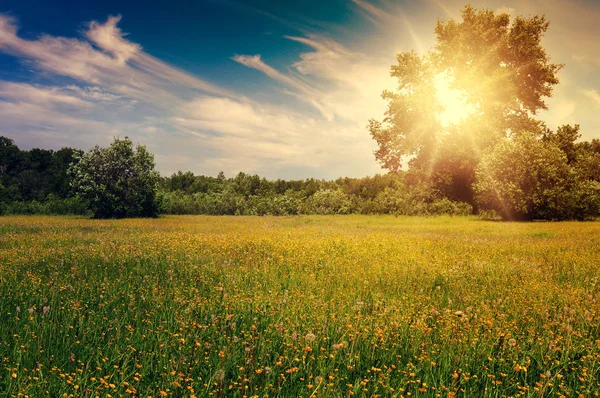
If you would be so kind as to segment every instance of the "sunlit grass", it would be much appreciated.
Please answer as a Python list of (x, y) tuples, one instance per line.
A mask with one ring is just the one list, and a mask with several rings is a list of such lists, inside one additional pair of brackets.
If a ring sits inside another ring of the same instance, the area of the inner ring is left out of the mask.
[(73, 218), (0, 217), (0, 396), (218, 396), (458, 396), (594, 396), (599, 392), (600, 352), (599, 306), (600, 286), (600, 223), (496, 223), (467, 218), (399, 218), (383, 216), (307, 217), (189, 217), (148, 220), (98, 221)]

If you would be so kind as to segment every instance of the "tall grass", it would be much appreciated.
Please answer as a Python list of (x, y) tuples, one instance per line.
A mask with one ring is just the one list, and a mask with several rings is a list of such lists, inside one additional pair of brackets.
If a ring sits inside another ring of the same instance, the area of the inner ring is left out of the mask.
[(179, 216), (150, 220), (101, 221), (52, 217), (0, 217), (0, 396), (249, 396), (432, 396), (496, 397), (509, 396), (596, 396), (600, 390), (600, 250), (600, 223), (496, 223), (463, 217), (399, 218), (384, 216), (222, 217)]

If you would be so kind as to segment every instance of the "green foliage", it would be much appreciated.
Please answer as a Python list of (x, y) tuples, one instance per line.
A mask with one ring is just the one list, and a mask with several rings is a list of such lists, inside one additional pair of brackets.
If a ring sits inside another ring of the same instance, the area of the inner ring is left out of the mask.
[(79, 197), (87, 201), (90, 210), (95, 218), (154, 217), (158, 216), (160, 208), (160, 203), (157, 191), (160, 175), (154, 168), (154, 156), (146, 150), (145, 146), (139, 145), (134, 148), (133, 142), (126, 137), (125, 139), (115, 138), (114, 142), (107, 148), (94, 147), (80, 158), (78, 163), (71, 168), (70, 172), (73, 177), (72, 184), (75, 191)]
[(162, 197), (165, 214), (198, 214), (221, 215), (294, 215), (300, 213), (303, 205), (301, 195), (292, 191), (288, 191), (284, 194), (272, 194), (264, 196), (253, 195), (246, 197), (228, 189), (222, 193), (214, 193), (210, 194), (200, 193), (189, 195), (180, 191), (170, 192), (163, 192)]
[(302, 208), (302, 195), (288, 189), (284, 194), (277, 194), (266, 196), (252, 196), (248, 201), (247, 212), (251, 215), (273, 215), (277, 216), (294, 215), (299, 214)]
[(69, 198), (70, 194), (69, 178), (67, 174), (68, 168), (82, 152), (72, 148), (63, 148), (57, 151), (34, 148), (29, 151), (23, 151), (18, 148), (11, 139), (0, 136), (0, 183), (3, 187), (1, 197), (3, 202), (22, 201), (29, 202), (34, 200), (40, 202), (47, 200), (50, 195), (63, 199)]
[(554, 132), (549, 129), (545, 131), (542, 137), (543, 141), (559, 148), (564, 153), (567, 158), (568, 163), (572, 163), (576, 161), (578, 157), (576, 141), (581, 137), (579, 125), (572, 126), (568, 125), (563, 125), (558, 128), (556, 132)]
[(16, 201), (7, 203), (3, 205), (0, 204), (0, 214), (23, 215), (89, 215), (90, 213), (86, 202), (79, 198), (73, 197), (62, 199), (50, 195), (45, 201), (39, 202), (35, 200), (29, 201)]
[[(216, 177), (199, 175), (189, 172), (180, 172), (159, 179), (160, 191), (154, 194), (153, 214), (158, 203), (164, 205), (159, 211), (169, 214), (250, 215), (339, 214), (452, 215), (464, 215), (473, 213), (473, 184), (479, 156), (468, 144), (469, 137), (455, 135), (447, 140), (437, 149), (438, 157), (428, 165), (427, 174), (419, 163), (424, 157), (414, 159), (409, 172), (399, 172), (360, 178), (340, 178), (332, 181), (312, 179), (300, 180), (270, 180), (246, 173), (240, 173), (229, 179), (222, 172)], [(68, 165), (77, 163), (83, 152), (70, 148), (53, 151), (38, 150), (20, 151), (9, 139), (0, 137), (1, 166), (0, 191), (0, 214), (91, 214), (100, 217), (108, 212), (106, 208), (123, 198), (133, 204), (133, 210), (125, 211), (123, 203), (116, 205), (120, 213), (114, 217), (141, 215), (144, 202), (136, 190), (128, 189), (128, 195), (94, 196), (74, 196), (69, 186), (74, 173), (67, 173)], [(506, 218), (568, 218), (587, 219), (598, 213), (598, 185), (600, 181), (600, 139), (589, 142), (575, 142), (579, 137), (579, 126), (562, 126), (555, 132), (546, 130), (537, 144), (557, 149), (567, 158), (568, 172), (561, 174), (568, 182), (569, 189), (564, 190), (564, 185), (548, 186), (538, 198), (534, 215), (505, 215)], [(112, 160), (133, 156), (134, 149), (129, 141), (127, 150), (101, 161), (99, 153), (108, 149), (95, 148), (96, 164), (101, 166), (108, 183), (128, 187), (122, 179), (107, 177), (113, 173), (122, 173), (123, 169), (109, 170)], [(105, 206), (97, 213), (86, 206), (94, 200)], [(491, 208), (496, 208), (489, 199), (478, 211), (485, 212)], [(522, 196), (526, 198), (533, 190), (522, 190)], [(103, 194), (116, 192), (114, 188), (106, 188)], [(95, 184), (78, 182), (89, 189)], [(146, 157), (146, 166), (150, 166), (152, 160)], [(155, 181), (157, 173), (153, 172), (150, 180)], [(128, 167), (126, 162), (119, 162), (121, 167)], [(512, 165), (508, 162), (506, 166), (509, 170)]]
[(341, 189), (326, 189), (318, 191), (307, 200), (303, 211), (308, 214), (347, 214), (351, 212), (351, 203), (347, 195), (345, 195)]
[(552, 142), (538, 139), (532, 135), (522, 134), (511, 140), (505, 139), (484, 156), (477, 170), (477, 181), (475, 188), (478, 203), (482, 209), (494, 210), (505, 219), (514, 220), (553, 219), (586, 219), (594, 217), (598, 214), (600, 185), (596, 182), (583, 179), (578, 175), (577, 170), (569, 165), (567, 154)]
[(425, 186), (421, 185), (410, 189), (405, 188), (393, 189), (387, 188), (377, 196), (373, 203), (373, 207), (370, 213), (377, 214), (389, 214), (415, 216), (436, 215), (472, 215), (473, 209), (470, 204), (463, 202), (454, 202), (447, 198), (437, 198), (433, 197), (431, 191)]
[(454, 202), (446, 198), (441, 198), (443, 199), (438, 199), (432, 202), (427, 206), (427, 210), (428, 214), (433, 215), (451, 215), (460, 216), (471, 215), (473, 212), (473, 207), (469, 203), (463, 202)]

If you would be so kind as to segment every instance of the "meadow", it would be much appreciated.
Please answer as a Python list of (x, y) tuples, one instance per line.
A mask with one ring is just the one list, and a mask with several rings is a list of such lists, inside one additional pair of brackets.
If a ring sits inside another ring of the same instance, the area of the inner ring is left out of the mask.
[(108, 220), (38, 217), (0, 217), (0, 396), (147, 397), (297, 397), (377, 396), (468, 397), (591, 397), (600, 394), (600, 222), (508, 223), (483, 221), (470, 217), (323, 216), (252, 217), (169, 216), (158, 219)]

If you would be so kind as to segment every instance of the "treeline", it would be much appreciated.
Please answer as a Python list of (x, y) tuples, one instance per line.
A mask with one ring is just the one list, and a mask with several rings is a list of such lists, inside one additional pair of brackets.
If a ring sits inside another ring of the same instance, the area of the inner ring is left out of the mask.
[(600, 140), (582, 141), (579, 126), (563, 125), (555, 131), (547, 129), (539, 136), (524, 133), (499, 141), (496, 146), (480, 153), (468, 156), (460, 152), (460, 147), (448, 146), (445, 151), (456, 150), (451, 154), (441, 151), (429, 171), (411, 164), (408, 170), (361, 178), (341, 178), (331, 181), (309, 179), (296, 181), (270, 181), (240, 172), (235, 178), (195, 176), (191, 173), (178, 173), (162, 180), (164, 211), (171, 214), (232, 214), (255, 215), (322, 214), (377, 214), (422, 215), (448, 214), (459, 215), (477, 213), (486, 218), (501, 218), (507, 220), (565, 220), (569, 219), (590, 220), (600, 216)]
[(164, 212), (170, 214), (252, 215), (338, 214), (379, 214), (422, 215), (445, 214), (462, 215), (471, 214), (474, 208), (468, 203), (454, 202), (439, 196), (422, 184), (412, 184), (408, 182), (405, 173), (388, 174), (361, 178), (342, 178), (332, 181), (311, 179), (286, 181), (281, 179), (272, 181), (258, 176), (240, 173), (233, 178), (226, 178), (222, 172), (217, 177), (197, 176), (190, 172), (185, 173), (179, 172), (162, 180), (162, 196)]
[[(452, 188), (457, 184), (435, 168), (427, 175), (417, 168), (364, 178), (340, 178), (336, 180), (270, 180), (241, 172), (229, 179), (222, 172), (215, 177), (180, 171), (168, 177), (160, 177), (154, 169), (152, 157), (143, 146), (138, 146), (137, 155), (130, 140), (117, 140), (108, 148), (94, 148), (86, 154), (77, 149), (66, 148), (56, 151), (40, 149), (22, 151), (8, 138), (0, 137), (0, 214), (63, 214), (86, 215), (103, 218), (166, 214), (245, 215), (350, 214), (441, 215), (465, 215), (477, 213), (489, 218), (518, 219), (592, 219), (600, 215), (600, 140), (577, 142), (580, 136), (578, 127), (563, 126), (555, 132), (548, 131), (541, 137), (521, 136), (497, 145), (494, 150), (484, 153), (477, 168), (468, 175), (470, 195), (456, 195)], [(135, 177), (126, 175), (143, 164), (147, 171)], [(456, 174), (456, 164), (447, 166)]]
[[(234, 177), (228, 178), (221, 172), (217, 177), (196, 175), (191, 172), (179, 172), (167, 177), (160, 177), (158, 196), (162, 214), (251, 215), (338, 214), (389, 214), (412, 215), (449, 214), (472, 214), (473, 208), (470, 204), (451, 201), (434, 192), (424, 184), (410, 181), (410, 176), (403, 172), (360, 178), (342, 178), (332, 181), (315, 179), (295, 180), (270, 180), (241, 172)], [(69, 171), (79, 160), (83, 154), (80, 149), (64, 148), (57, 151), (41, 149), (20, 150), (10, 138), (0, 137), (0, 214), (57, 214), (90, 215), (86, 201), (80, 198), (72, 188), (72, 177)]]
[(11, 139), (0, 136), (0, 213), (19, 214), (86, 214), (86, 203), (74, 196), (70, 184), (71, 180), (68, 174), (69, 167), (84, 151), (72, 148), (64, 148), (57, 151), (34, 148), (28, 151), (20, 150)]

